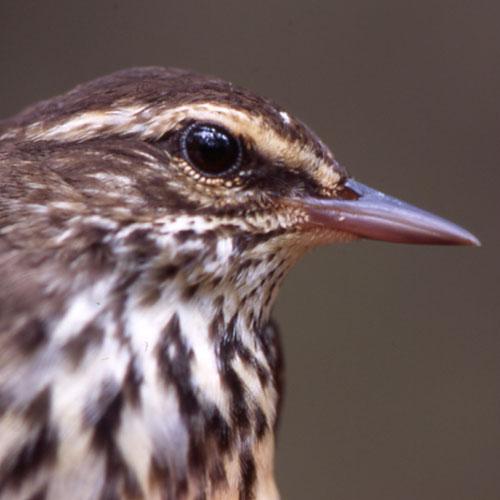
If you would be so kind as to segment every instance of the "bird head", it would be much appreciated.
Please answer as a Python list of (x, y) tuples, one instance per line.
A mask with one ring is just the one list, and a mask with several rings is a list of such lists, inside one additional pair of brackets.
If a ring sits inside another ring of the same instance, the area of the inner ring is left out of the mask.
[(319, 244), (365, 238), (407, 243), (476, 245), (480, 243), (473, 235), (450, 222), (369, 188), (353, 179), (322, 142), (310, 129), (274, 103), (224, 81), (177, 69), (137, 68), (116, 73), (80, 86), (66, 94), (34, 106), (0, 126), (1, 139), (27, 144), (42, 159), (50, 157), (50, 173), (55, 172), (72, 191), (71, 200), (56, 189), (46, 190), (40, 202), (46, 206), (87, 214), (85, 219), (112, 231), (117, 241), (136, 242), (155, 236), (155, 244), (160, 245), (175, 232), (177, 244), (191, 245), (197, 238), (199, 250), (219, 235), (218, 266), (227, 275), (221, 260), (241, 263), (246, 258), (267, 258), (285, 252), (290, 263), (308, 248)]
[(313, 132), (278, 106), (224, 81), (176, 69), (140, 68), (116, 73), (79, 86), (63, 95), (38, 104), (0, 123), (0, 271), (0, 412), (8, 443), (0, 467), (0, 484), (31, 498), (62, 492), (72, 496), (75, 485), (91, 498), (103, 484), (101, 497), (126, 498), (150, 497), (215, 498), (226, 488), (227, 497), (275, 498), (272, 471), (274, 428), (278, 419), (282, 387), (279, 335), (269, 316), (277, 290), (288, 269), (308, 249), (319, 244), (363, 238), (415, 243), (478, 244), (473, 235), (450, 223), (355, 182)]

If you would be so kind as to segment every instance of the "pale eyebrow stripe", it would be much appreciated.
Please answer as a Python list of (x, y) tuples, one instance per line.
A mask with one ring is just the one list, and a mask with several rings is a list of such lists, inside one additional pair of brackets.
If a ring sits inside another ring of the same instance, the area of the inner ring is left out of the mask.
[[(251, 138), (262, 154), (269, 158), (276, 158), (292, 168), (304, 169), (322, 185), (329, 188), (334, 187), (340, 180), (341, 176), (332, 166), (316, 155), (313, 149), (309, 145), (282, 135), (262, 116), (249, 113), (221, 104), (209, 101), (163, 109), (158, 106), (143, 105), (125, 106), (117, 103), (113, 109), (89, 111), (68, 117), (49, 126), (37, 121), (28, 127), (25, 134), (26, 138), (32, 140), (50, 140), (63, 142), (72, 141), (82, 141), (102, 135), (135, 135), (145, 140), (157, 139), (184, 120), (188, 119), (213, 122), (222, 125), (234, 133)], [(292, 120), (286, 112), (280, 114), (284, 122)]]

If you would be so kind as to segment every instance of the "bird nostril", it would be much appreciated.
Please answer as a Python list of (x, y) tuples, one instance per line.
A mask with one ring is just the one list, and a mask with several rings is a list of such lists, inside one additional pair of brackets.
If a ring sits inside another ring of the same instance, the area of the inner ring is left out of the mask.
[(351, 188), (346, 185), (347, 184), (342, 183), (339, 187), (336, 192), (337, 198), (344, 200), (357, 200), (360, 198), (360, 194), (355, 191)]

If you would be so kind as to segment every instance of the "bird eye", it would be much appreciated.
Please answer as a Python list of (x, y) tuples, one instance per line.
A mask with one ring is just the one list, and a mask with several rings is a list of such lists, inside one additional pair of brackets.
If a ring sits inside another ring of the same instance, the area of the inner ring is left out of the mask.
[(181, 139), (182, 150), (185, 158), (192, 166), (205, 175), (216, 176), (224, 175), (238, 167), (241, 159), (241, 146), (238, 140), (222, 127), (212, 124), (194, 124), (187, 128)]

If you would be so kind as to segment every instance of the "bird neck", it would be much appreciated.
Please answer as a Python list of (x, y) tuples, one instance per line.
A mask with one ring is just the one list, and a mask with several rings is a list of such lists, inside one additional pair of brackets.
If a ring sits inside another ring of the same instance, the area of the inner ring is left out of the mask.
[(168, 218), (155, 232), (142, 223), (127, 227), (116, 235), (116, 253), (120, 255), (119, 264), (127, 275), (127, 269), (138, 269), (137, 260), (142, 259), (142, 264), (129, 281), (129, 292), (142, 308), (158, 309), (174, 303), (180, 310), (185, 309), (202, 315), (207, 323), (217, 314), (221, 315), (226, 325), (234, 325), (242, 334), (260, 328), (267, 323), (279, 288), (288, 270), (302, 254), (303, 250), (282, 241), (276, 243), (276, 231), (271, 231), (265, 234), (256, 235), (236, 224), (228, 223), (215, 228), (207, 221), (201, 225), (199, 218)]
[[(71, 374), (60, 378), (56, 363), (48, 365), (43, 378), (29, 380), (23, 394), (40, 389), (49, 379), (57, 396), (54, 416), (61, 424), (60, 433), (71, 437), (61, 455), (70, 456), (75, 448), (87, 454), (89, 445), (98, 457), (120, 452), (128, 471), (144, 491), (162, 490), (166, 479), (182, 492), (188, 483), (190, 491), (240, 491), (242, 497), (273, 498), (275, 490), (273, 478), (274, 434), (281, 392), (281, 358), (277, 333), (268, 318), (281, 281), (294, 259), (288, 250), (270, 247), (267, 239), (253, 240), (238, 231), (175, 227), (178, 222), (170, 220), (164, 231), (153, 223), (134, 224), (114, 230), (96, 246), (90, 231), (82, 231), (82, 245), (70, 262), (58, 261), (72, 279), (54, 281), (50, 292), (61, 298), (61, 314), (55, 322), (51, 338), (52, 359), (63, 359), (71, 365)], [(81, 434), (82, 417), (88, 429), (106, 428), (106, 447)], [(94, 218), (92, 224), (104, 222)], [(74, 383), (86, 379), (88, 384)], [(102, 273), (91, 271), (97, 266)]]
[[(160, 464), (167, 464), (170, 474), (203, 478), (207, 469), (216, 467), (224, 472), (228, 484), (239, 484), (238, 489), (259, 492), (266, 488), (274, 488), (272, 478), (273, 464), (274, 432), (280, 405), (281, 381), (281, 354), (276, 330), (269, 322), (269, 315), (280, 284), (296, 257), (289, 250), (274, 248), (271, 253), (266, 242), (241, 241), (241, 232), (237, 235), (183, 229), (155, 238), (161, 249), (155, 256), (146, 260), (141, 271), (128, 286), (122, 317), (126, 318), (123, 328), (131, 355), (142, 379), (140, 394), (144, 414), (152, 416), (150, 423), (156, 445), (152, 453)], [(124, 240), (138, 242), (131, 232)], [(234, 457), (238, 457), (239, 467), (234, 468)], [(134, 257), (134, 249), (129, 246), (130, 258)]]

